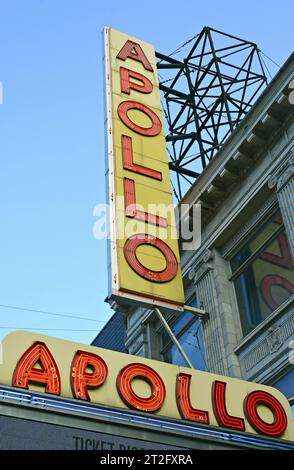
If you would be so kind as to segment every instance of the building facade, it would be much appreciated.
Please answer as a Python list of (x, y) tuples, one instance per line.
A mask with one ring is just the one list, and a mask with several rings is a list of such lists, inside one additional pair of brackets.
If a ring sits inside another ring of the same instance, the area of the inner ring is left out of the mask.
[[(158, 311), (126, 302), (122, 305), (109, 298), (116, 312), (89, 346), (24, 331), (13, 332), (4, 339), (0, 369), (0, 449), (97, 450), (103, 451), (144, 449), (151, 450), (284, 449), (293, 449), (294, 427), (286, 397), (294, 409), (294, 340), (294, 272), (293, 268), (294, 240), (293, 204), (294, 200), (294, 111), (289, 87), (294, 71), (294, 55), (292, 55), (241, 123), (180, 202), (190, 207), (192, 230), (200, 220), (193, 221), (194, 205), (201, 206), (201, 241), (197, 249), (186, 250), (185, 240), (180, 240), (182, 274), (185, 292), (186, 310)], [(285, 396), (274, 390), (258, 384), (272, 385), (281, 391)], [(131, 42), (132, 49), (128, 51), (137, 61), (139, 56), (132, 52), (135, 43)], [(129, 278), (125, 276), (124, 285), (128, 288)]]
[[(294, 336), (294, 275), (293, 266), (294, 244), (294, 141), (294, 108), (289, 99), (289, 84), (294, 74), (294, 56), (293, 53), (240, 124), (180, 202), (189, 205), (192, 211), (193, 205), (201, 203), (201, 243), (196, 251), (181, 251), (181, 261), (186, 304), (203, 308), (209, 315), (208, 320), (201, 320), (192, 313), (168, 314), (166, 318), (174, 333), (195, 368), (274, 386), (283, 392), (292, 404), (294, 403), (294, 362), (291, 358), (291, 341)], [(126, 318), (125, 348), (131, 354), (182, 365), (186, 364), (175, 344), (171, 341), (159, 319), (152, 309), (124, 307)], [(98, 334), (94, 344), (100, 345)]]

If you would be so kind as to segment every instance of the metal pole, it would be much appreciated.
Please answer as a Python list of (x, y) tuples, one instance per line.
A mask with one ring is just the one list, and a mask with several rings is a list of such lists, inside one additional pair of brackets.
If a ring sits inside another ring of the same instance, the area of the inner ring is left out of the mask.
[(209, 313), (202, 309), (194, 307), (188, 305), (184, 305), (183, 307), (185, 311), (188, 311), (197, 315), (204, 320), (208, 319), (209, 317)]
[(168, 334), (172, 341), (178, 349), (183, 358), (189, 367), (193, 369), (193, 366), (182, 347), (175, 336), (171, 329), (158, 307), (155, 307), (155, 311), (160, 320), (165, 328)]

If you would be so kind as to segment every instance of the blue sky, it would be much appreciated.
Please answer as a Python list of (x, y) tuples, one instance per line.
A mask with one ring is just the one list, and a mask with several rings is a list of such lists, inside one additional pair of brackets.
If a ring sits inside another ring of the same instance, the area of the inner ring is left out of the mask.
[[(0, 245), (0, 339), (13, 328), (27, 328), (47, 334), (85, 343), (89, 343), (111, 315), (111, 310), (104, 302), (107, 292), (107, 269), (106, 242), (96, 240), (92, 233), (94, 222), (93, 207), (105, 200), (104, 163), (104, 119), (103, 96), (102, 29), (106, 24), (154, 44), (160, 52), (169, 53), (197, 33), (206, 25), (222, 30), (257, 43), (262, 50), (281, 65), (290, 54), (293, 41), (293, 5), (289, 0), (239, 2), (226, 0), (205, 2), (194, 0), (178, 2), (141, 1), (47, 0), (0, 0), (0, 80), (3, 84), (4, 101), (0, 108), (0, 196), (1, 218)], [(80, 316), (81, 320), (12, 309), (4, 305)]]

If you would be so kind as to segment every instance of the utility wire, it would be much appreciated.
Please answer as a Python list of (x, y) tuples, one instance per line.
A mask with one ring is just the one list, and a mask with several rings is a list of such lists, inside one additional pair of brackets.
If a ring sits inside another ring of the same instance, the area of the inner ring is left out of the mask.
[(32, 312), (37, 313), (54, 316), (61, 317), (77, 319), (85, 321), (89, 321), (102, 323), (106, 323), (106, 321), (93, 319), (94, 318), (85, 318), (80, 316), (76, 316), (68, 314), (64, 314), (51, 312), (41, 310), (26, 308), (17, 306), (0, 304), (0, 308), (6, 308), (16, 310)]
[(281, 66), (268, 56), (262, 51), (259, 49), (259, 52), (263, 55), (275, 65), (276, 65), (280, 70)]
[[(170, 53), (167, 57), (170, 57), (176, 54), (184, 47), (199, 36), (200, 33), (196, 35), (191, 38), (185, 42), (174, 51)], [(158, 62), (161, 63), (163, 59), (162, 59)]]
[(172, 57), (171, 56), (176, 54), (184, 47), (199, 36), (200, 33), (196, 35), (191, 38), (185, 42), (174, 51), (168, 55), (168, 57)]
[(260, 58), (267, 72), (270, 77), (271, 81), (273, 77), (272, 76), (263, 57), (261, 55)]

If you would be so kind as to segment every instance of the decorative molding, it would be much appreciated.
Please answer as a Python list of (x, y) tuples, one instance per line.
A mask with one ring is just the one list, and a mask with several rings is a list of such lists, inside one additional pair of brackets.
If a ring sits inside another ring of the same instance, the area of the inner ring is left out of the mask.
[(206, 249), (203, 255), (203, 259), (202, 257), (204, 263), (206, 263), (212, 260), (213, 260), (214, 256), (214, 252), (212, 250), (208, 249)]
[(277, 354), (280, 349), (287, 349), (287, 344), (284, 343), (294, 334), (294, 310), (291, 314), (277, 324), (273, 325), (262, 337), (259, 336), (257, 341), (248, 347), (247, 351), (244, 355), (240, 354), (240, 362), (244, 365), (246, 372), (251, 371), (258, 363), (259, 367), (262, 361), (272, 361), (272, 355)]
[(225, 258), (229, 257), (236, 246), (240, 245), (240, 244), (249, 233), (253, 230), (256, 225), (260, 224), (261, 221), (265, 216), (274, 206), (278, 204), (276, 194), (274, 194), (270, 197), (266, 201), (242, 227), (224, 246), (222, 250), (222, 256)]
[(208, 272), (213, 270), (213, 266), (210, 261), (212, 260), (210, 257), (209, 261), (204, 261), (204, 259), (207, 259), (207, 255), (205, 255), (205, 258), (202, 258), (202, 262), (195, 267), (192, 268), (191, 276), (190, 279), (193, 280), (194, 285), (195, 285), (201, 281), (202, 279)]
[(279, 179), (277, 186), (278, 191), (279, 190), (283, 188), (294, 175), (294, 165), (291, 165), (283, 174)]
[(293, 315), (287, 318), (283, 324), (283, 328), (281, 330), (281, 340), (284, 341), (294, 335), (294, 313)]
[(255, 365), (261, 362), (264, 358), (269, 356), (270, 354), (269, 346), (267, 342), (268, 341), (262, 340), (264, 341), (261, 341), (253, 348), (242, 358), (240, 358), (240, 363), (244, 362), (244, 364), (246, 372), (250, 371)]
[(213, 270), (213, 267), (211, 266), (207, 263), (203, 263), (197, 271), (194, 278), (194, 282), (195, 284), (199, 282), (209, 271)]
[[(257, 342), (257, 339), (264, 335), (275, 323), (278, 317), (288, 316), (287, 312), (294, 310), (294, 294), (293, 294), (284, 302), (273, 312), (261, 323), (250, 333), (248, 334), (234, 350), (234, 351), (238, 356), (243, 354), (243, 351), (250, 349), (250, 345)], [(293, 333), (294, 331), (294, 319), (290, 316), (293, 322)]]
[(189, 270), (188, 274), (188, 278), (195, 283), (199, 282), (199, 281), (208, 271), (213, 269), (213, 267), (211, 263), (212, 262), (214, 258), (214, 254), (213, 250), (207, 249), (205, 249), (200, 255), (195, 263), (191, 267)]
[(286, 158), (283, 162), (270, 177), (270, 178), (268, 182), (268, 186), (271, 190), (272, 189), (276, 187), (277, 191), (281, 190), (293, 176), (294, 174), (294, 149), (292, 148), (290, 152), (287, 154)]
[(195, 276), (195, 266), (191, 266), (188, 272), (188, 276), (189, 280), (192, 280), (190, 281), (194, 280)]
[(281, 337), (281, 329), (279, 325), (277, 328), (271, 328), (269, 329), (269, 333), (266, 338), (269, 348), (271, 354), (272, 354), (278, 351), (282, 345), (283, 343)]

